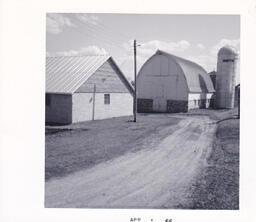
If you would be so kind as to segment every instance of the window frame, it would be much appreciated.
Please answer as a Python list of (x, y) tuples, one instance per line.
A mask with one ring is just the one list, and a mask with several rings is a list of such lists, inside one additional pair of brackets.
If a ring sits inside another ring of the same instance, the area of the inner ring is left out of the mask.
[(104, 94), (104, 105), (110, 105), (110, 95), (111, 94), (108, 93)]

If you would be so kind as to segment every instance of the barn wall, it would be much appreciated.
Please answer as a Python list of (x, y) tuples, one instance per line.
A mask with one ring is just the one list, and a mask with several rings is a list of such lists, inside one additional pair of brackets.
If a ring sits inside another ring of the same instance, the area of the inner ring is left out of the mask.
[(185, 78), (183, 73), (179, 66), (171, 59), (166, 56), (162, 55), (155, 55), (149, 60), (147, 62), (142, 68), (139, 73), (137, 81), (138, 98), (143, 98), (152, 99), (160, 97), (171, 100), (187, 100), (187, 87)]
[(176, 100), (167, 100), (167, 112), (170, 113), (186, 112), (188, 111), (188, 101)]
[(153, 100), (153, 105), (152, 109), (156, 112), (167, 112), (167, 101), (169, 101), (169, 108), (172, 100), (176, 102), (175, 103), (183, 104), (188, 98), (186, 81), (183, 73), (179, 66), (173, 60), (168, 57), (164, 55), (156, 55), (149, 59), (145, 64), (140, 71), (137, 82), (138, 98), (139, 99), (138, 108), (140, 110), (144, 110), (145, 107), (140, 108), (140, 104), (145, 105), (142, 101), (146, 99), (150, 99)]
[(153, 99), (139, 99), (141, 98), (137, 99), (137, 112), (140, 113), (149, 113), (153, 112)]
[(188, 100), (188, 110), (198, 108), (209, 108), (211, 103), (213, 93), (189, 93)]
[[(95, 106), (94, 119), (102, 119), (116, 117), (124, 116), (128, 116), (133, 114), (133, 96), (129, 93), (110, 93), (110, 104), (104, 104), (104, 93), (95, 93)], [(78, 122), (83, 121), (92, 120), (93, 112), (93, 93), (76, 93), (72, 95), (73, 103), (73, 122)]]
[(46, 113), (45, 119), (46, 117), (45, 122), (49, 123), (68, 124), (72, 122), (72, 99), (71, 95), (59, 94), (48, 94), (50, 99), (50, 103), (49, 105), (45, 105), (46, 110), (45, 115)]

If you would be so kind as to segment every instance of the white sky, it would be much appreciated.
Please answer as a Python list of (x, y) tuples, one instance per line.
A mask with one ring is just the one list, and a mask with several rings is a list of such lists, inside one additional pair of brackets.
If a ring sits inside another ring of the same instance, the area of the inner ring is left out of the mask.
[[(220, 48), (225, 45), (229, 45), (233, 46), (240, 52), (240, 16), (236, 15), (182, 15), (148, 14), (57, 14), (51, 13), (47, 15), (47, 24), (46, 45), (47, 55), (53, 56), (58, 55), (99, 54), (110, 54), (119, 65), (129, 80), (133, 79), (133, 39), (136, 39), (141, 46), (137, 48), (138, 71), (147, 58), (154, 54), (158, 48), (173, 54), (193, 61), (204, 67), (209, 72), (216, 69), (217, 59), (217, 53)], [(239, 75), (236, 82), (240, 82)]]

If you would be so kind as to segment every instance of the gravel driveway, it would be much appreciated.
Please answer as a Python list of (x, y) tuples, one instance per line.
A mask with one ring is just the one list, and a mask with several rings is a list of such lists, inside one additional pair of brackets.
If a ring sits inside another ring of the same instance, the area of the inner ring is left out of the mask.
[(216, 125), (207, 116), (182, 117), (182, 119), (176, 126), (174, 133), (167, 137), (157, 146), (151, 149), (146, 149), (133, 153), (129, 153), (117, 158), (97, 165), (89, 169), (74, 173), (63, 178), (48, 180), (45, 185), (45, 207), (66, 207), (101, 208), (176, 208), (180, 205), (185, 207), (191, 201), (189, 197), (189, 188), (199, 175), (207, 164), (206, 160), (211, 151)]

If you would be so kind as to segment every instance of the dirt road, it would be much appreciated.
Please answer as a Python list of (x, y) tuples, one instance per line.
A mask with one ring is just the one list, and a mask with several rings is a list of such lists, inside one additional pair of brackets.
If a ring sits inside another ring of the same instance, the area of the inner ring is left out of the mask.
[(208, 117), (181, 117), (183, 118), (176, 127), (175, 132), (163, 140), (158, 146), (153, 149), (145, 149), (135, 153), (130, 153), (83, 171), (78, 172), (62, 178), (49, 180), (45, 185), (45, 207), (81, 207), (104, 208), (176, 208), (180, 206), (185, 206), (189, 204), (189, 190), (190, 186), (195, 180), (205, 166), (207, 157), (211, 151), (211, 146), (216, 126)]

